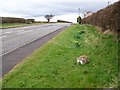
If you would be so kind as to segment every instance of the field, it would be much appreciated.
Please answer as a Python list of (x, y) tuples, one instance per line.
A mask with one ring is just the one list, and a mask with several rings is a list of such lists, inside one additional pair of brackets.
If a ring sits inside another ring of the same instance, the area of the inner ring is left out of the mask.
[[(3, 88), (94, 88), (117, 87), (118, 83), (118, 48), (117, 35), (109, 34), (104, 34), (98, 30), (97, 31), (95, 27), (88, 25), (81, 25), (75, 24), (77, 25), (73, 25), (62, 32), (43, 46), (35, 51), (29, 56), (26, 58), (19, 64), (9, 73), (3, 78)], [(81, 55), (86, 55), (90, 58), (90, 63), (83, 65), (77, 65), (76, 62), (76, 58), (80, 56)]]
[(4, 23), (3, 25), (2, 23), (2, 28), (13, 28), (17, 27), (28, 26), (40, 24), (44, 24), (42, 23), (33, 23), (29, 24), (23, 23)]

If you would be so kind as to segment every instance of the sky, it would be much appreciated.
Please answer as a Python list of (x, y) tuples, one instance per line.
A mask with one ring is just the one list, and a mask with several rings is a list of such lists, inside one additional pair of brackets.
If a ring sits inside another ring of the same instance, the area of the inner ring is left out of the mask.
[(79, 7), (80, 9), (80, 16), (83, 17), (83, 15), (86, 11), (90, 11), (95, 12), (101, 9), (106, 7), (108, 5), (108, 1), (111, 3), (109, 4), (111, 4), (118, 1), (118, 0), (0, 0), (0, 16), (5, 17), (16, 17), (28, 19), (28, 18), (32, 18), (36, 20), (37, 21), (48, 21), (43, 17), (47, 14), (53, 14), (54, 16), (51, 20), (52, 22), (56, 22), (58, 20), (63, 20), (72, 22), (76, 23), (76, 19), (79, 15)]

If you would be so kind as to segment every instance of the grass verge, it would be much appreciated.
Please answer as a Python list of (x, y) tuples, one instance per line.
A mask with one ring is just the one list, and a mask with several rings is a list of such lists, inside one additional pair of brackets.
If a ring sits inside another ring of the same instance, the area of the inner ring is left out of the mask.
[(33, 23), (29, 24), (23, 23), (6, 23), (2, 24), (2, 27), (0, 28), (4, 28), (2, 29), (7, 28), (12, 28), (19, 27), (28, 26), (40, 24), (44, 24), (42, 23)]
[[(117, 36), (112, 34), (108, 35), (102, 34), (97, 31), (93, 26), (85, 25), (73, 25), (67, 29), (51, 40), (43, 46), (35, 51), (34, 53), (25, 59), (19, 64), (9, 73), (3, 78), (3, 83), (2, 81), (3, 88), (94, 88), (117, 87), (118, 83), (118, 47)], [(89, 56), (90, 60), (90, 64), (80, 65), (76, 65), (76, 58), (83, 54)]]

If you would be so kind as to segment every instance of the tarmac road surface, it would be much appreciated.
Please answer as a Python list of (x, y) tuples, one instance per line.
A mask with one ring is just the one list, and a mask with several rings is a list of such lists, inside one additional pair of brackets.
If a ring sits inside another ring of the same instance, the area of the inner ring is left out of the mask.
[(3, 29), (2, 32), (2, 37), (1, 35), (0, 39), (2, 39), (2, 53), (3, 55), (12, 51), (22, 46), (35, 40), (41, 37), (43, 37), (43, 36), (48, 34), (61, 28), (67, 26), (71, 25), (70, 24), (64, 23), (65, 24), (61, 23), (57, 23), (59, 24), (47, 24), (32, 26), (23, 27), (15, 28)]

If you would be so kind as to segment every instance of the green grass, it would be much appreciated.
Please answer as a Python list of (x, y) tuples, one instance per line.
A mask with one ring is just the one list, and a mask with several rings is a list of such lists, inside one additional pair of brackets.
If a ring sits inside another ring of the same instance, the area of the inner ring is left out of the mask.
[[(116, 41), (117, 37), (116, 35), (105, 35), (98, 32), (95, 27), (87, 25), (78, 25), (78, 24), (70, 27), (51, 40), (43, 46), (35, 51), (34, 53), (25, 59), (19, 64), (9, 73), (3, 78), (3, 88), (32, 88), (94, 88), (117, 87), (118, 83), (118, 77), (117, 79), (118, 73), (118, 42)], [(83, 54), (89, 56), (90, 60), (90, 64), (80, 65), (76, 65), (76, 58)], [(76, 45), (76, 40), (80, 43), (79, 47), (77, 46)], [(80, 36), (81, 37), (77, 38), (76, 38), (79, 34)], [(80, 33), (78, 32), (83, 32), (84, 30), (84, 33)]]
[(24, 26), (29, 26), (38, 24), (42, 24), (40, 23), (34, 23), (30, 24), (20, 23), (4, 23), (3, 25), (2, 23), (2, 28), (12, 28)]

